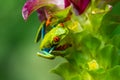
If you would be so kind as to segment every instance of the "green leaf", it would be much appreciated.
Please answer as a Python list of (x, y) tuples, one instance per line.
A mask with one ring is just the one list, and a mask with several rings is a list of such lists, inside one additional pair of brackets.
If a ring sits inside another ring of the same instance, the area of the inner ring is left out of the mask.
[(82, 51), (88, 54), (88, 55), (91, 54), (91, 57), (95, 57), (97, 53), (97, 51), (98, 51), (101, 44), (101, 41), (92, 35), (90, 34), (83, 36), (82, 40), (81, 41), (81, 45)]
[(119, 3), (113, 7), (112, 11), (111, 11), (105, 15), (105, 17), (103, 19), (102, 24), (101, 22), (100, 33), (102, 34), (104, 38), (108, 38), (108, 39), (112, 37), (112, 34), (110, 33), (114, 33), (113, 32), (117, 27), (120, 23), (120, 16), (118, 11), (120, 10), (120, 3)]
[(116, 47), (120, 49), (120, 34), (119, 34), (117, 35), (116, 35), (111, 39), (111, 43)]
[(100, 29), (100, 33), (102, 33), (103, 37), (109, 38), (113, 36), (112, 35), (111, 33), (116, 29), (118, 25), (118, 21), (116, 21), (114, 20), (119, 18), (114, 18), (116, 17), (111, 14), (107, 14), (104, 18), (101, 25)]
[(93, 27), (93, 31), (96, 32), (97, 32), (100, 26), (102, 20), (105, 14), (106, 13), (102, 13), (98, 14), (89, 14), (89, 18), (91, 23)]
[(53, 16), (60, 18), (58, 19), (65, 18), (68, 16), (68, 15), (71, 9), (71, 6), (70, 6), (65, 9), (58, 11), (52, 15), (55, 15)]
[(78, 76), (76, 76), (71, 79), (72, 80), (80, 80), (80, 77)]
[[(65, 62), (67, 63), (64, 63), (60, 65), (56, 68), (51, 71), (61, 76), (66, 80), (70, 80), (74, 77), (78, 75), (78, 71), (80, 70), (78, 70), (73, 66), (75, 65), (70, 65), (72, 64)], [(78, 78), (77, 77), (77, 79), (78, 79)]]
[(103, 36), (104, 38), (108, 38), (108, 39), (112, 37), (114, 35), (112, 34), (116, 29), (117, 27), (120, 23), (120, 11), (119, 13), (120, 7), (120, 3), (119, 3), (113, 7), (112, 11), (111, 11), (105, 15), (105, 17), (103, 19), (102, 24), (101, 22), (100, 32)]
[(106, 73), (104, 69), (102, 68), (99, 69), (94, 71), (89, 71), (89, 73), (93, 78), (95, 80), (105, 80), (106, 74), (105, 76)]
[[(108, 11), (110, 11), (109, 6), (105, 4), (105, 2), (100, 0), (96, 0), (94, 3), (95, 9), (94, 7), (89, 15), (88, 13), (88, 18), (93, 27), (93, 33), (99, 32), (98, 31), (99, 27), (100, 28), (102, 20), (103, 20), (103, 18)], [(96, 5), (96, 6), (95, 7), (95, 5)], [(98, 6), (99, 6), (99, 7), (98, 8)]]
[(120, 48), (118, 51), (119, 58), (119, 62), (118, 60), (120, 66)]
[(84, 69), (80, 69), (80, 67), (76, 67), (78, 66), (74, 67), (76, 66), (69, 63), (64, 63), (60, 65), (55, 69), (51, 71), (63, 77), (64, 79), (65, 80), (92, 80), (92, 78), (89, 73), (85, 70)]
[(74, 52), (70, 54), (67, 56), (66, 57), (69, 62), (70, 63), (75, 66), (78, 66), (82, 68), (87, 68), (87, 63), (90, 59), (89, 55), (85, 54), (87, 53), (82, 53), (79, 51), (74, 51)]
[(111, 63), (111, 67), (113, 67), (120, 64), (120, 55), (119, 50), (115, 48), (114, 53), (113, 51), (111, 58), (112, 56)]
[(118, 65), (108, 71), (107, 75), (106, 73), (107, 77), (106, 80), (116, 80), (120, 79), (120, 66)]
[(109, 1), (105, 1), (109, 4), (114, 5), (118, 3), (120, 3), (120, 0), (107, 0)]
[(113, 68), (106, 71), (102, 71), (102, 73), (100, 72), (99, 74), (99, 70), (92, 72), (94, 71), (89, 72), (90, 74), (94, 79), (95, 80), (118, 80), (120, 77), (120, 66), (116, 65), (118, 66), (116, 66)]
[(107, 45), (101, 49), (99, 53), (97, 55), (97, 60), (100, 66), (101, 66), (105, 69), (111, 68), (113, 66), (119, 63), (117, 62), (119, 61), (118, 58), (117, 49), (112, 45), (109, 44)]
[(112, 31), (112, 36), (116, 35), (120, 35), (120, 26), (119, 24), (113, 32)]
[(59, 23), (61, 23), (65, 22), (66, 18), (71, 16), (71, 12), (70, 12), (71, 10), (71, 6), (68, 7), (62, 10), (57, 11), (52, 14), (51, 22), (49, 26), (53, 27), (54, 26), (58, 24)]

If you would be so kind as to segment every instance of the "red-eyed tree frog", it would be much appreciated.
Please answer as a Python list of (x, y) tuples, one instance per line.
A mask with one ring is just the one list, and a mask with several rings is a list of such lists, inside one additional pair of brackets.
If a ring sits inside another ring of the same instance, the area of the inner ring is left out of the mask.
[[(37, 36), (35, 42), (41, 41), (40, 46), (40, 51), (38, 52), (38, 56), (39, 55), (46, 58), (54, 58), (55, 56), (51, 54), (50, 54), (53, 50), (57, 49), (58, 50), (63, 50), (69, 46), (64, 44), (63, 43), (66, 41), (63, 41), (63, 39), (67, 36), (69, 32), (68, 28), (64, 26), (63, 22), (65, 22), (69, 20), (71, 15), (72, 14), (70, 10), (72, 8), (70, 7), (66, 8), (66, 9), (59, 12), (57, 12), (48, 17), (46, 21), (42, 21), (38, 31)], [(60, 44), (62, 40), (62, 44), (62, 45), (58, 46), (59, 42)]]
[(37, 54), (42, 57), (52, 59), (56, 56), (53, 54), (52, 55), (52, 51), (54, 51), (56, 49), (63, 49), (61, 47), (67, 48), (67, 44), (66, 46), (65, 44), (59, 46), (59, 45), (62, 41), (64, 43), (64, 41), (63, 41), (65, 38), (65, 36), (66, 38), (69, 33), (69, 29), (66, 27), (65, 27), (63, 23), (59, 23), (58, 25), (53, 28), (48, 32), (46, 33), (44, 37), (41, 41), (40, 46), (40, 50)]

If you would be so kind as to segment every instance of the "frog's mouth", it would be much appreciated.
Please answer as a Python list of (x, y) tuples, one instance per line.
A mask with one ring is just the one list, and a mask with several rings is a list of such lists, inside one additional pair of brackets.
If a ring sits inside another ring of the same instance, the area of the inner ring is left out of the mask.
[(72, 46), (71, 44), (62, 44), (64, 45), (56, 46), (58, 45), (53, 46), (50, 48), (45, 48), (43, 49), (38, 52), (37, 51), (37, 55), (42, 57), (50, 59), (54, 59), (56, 55), (57, 57), (58, 55), (62, 56), (64, 51), (68, 48)]

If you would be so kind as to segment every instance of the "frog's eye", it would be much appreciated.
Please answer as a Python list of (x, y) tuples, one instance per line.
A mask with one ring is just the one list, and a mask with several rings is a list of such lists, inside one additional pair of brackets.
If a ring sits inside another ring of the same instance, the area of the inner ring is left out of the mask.
[(57, 36), (55, 36), (53, 39), (54, 42), (57, 42), (61, 39)]

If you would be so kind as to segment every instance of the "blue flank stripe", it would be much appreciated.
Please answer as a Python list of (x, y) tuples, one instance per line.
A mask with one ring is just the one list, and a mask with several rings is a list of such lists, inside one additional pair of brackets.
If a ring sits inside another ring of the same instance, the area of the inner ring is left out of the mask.
[(45, 32), (46, 27), (45, 24), (44, 24), (41, 30), (41, 38), (43, 39), (46, 33)]

